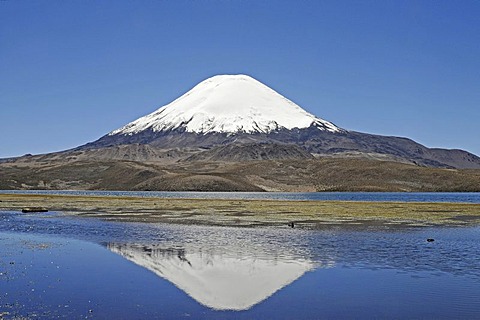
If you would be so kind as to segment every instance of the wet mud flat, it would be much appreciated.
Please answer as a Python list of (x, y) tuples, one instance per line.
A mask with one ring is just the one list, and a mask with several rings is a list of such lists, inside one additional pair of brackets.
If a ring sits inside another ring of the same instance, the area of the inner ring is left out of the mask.
[(259, 226), (279, 226), (299, 228), (320, 229), (334, 225), (354, 226), (439, 226), (444, 225), (453, 226), (480, 225), (480, 204), (464, 203), (426, 203), (404, 202), (314, 201), (198, 199), (145, 198), (139, 197), (43, 195), (0, 194), (0, 210), (20, 211), (24, 208), (36, 207), (43, 208), (69, 216), (93, 217), (111, 221), (140, 222), (250, 227)]

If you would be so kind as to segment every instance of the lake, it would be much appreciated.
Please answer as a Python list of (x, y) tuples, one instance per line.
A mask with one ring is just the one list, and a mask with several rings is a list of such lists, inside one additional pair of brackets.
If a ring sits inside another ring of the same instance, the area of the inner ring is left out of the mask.
[(312, 192), (308, 193), (286, 192), (172, 192), (150, 191), (94, 191), (72, 190), (0, 190), (0, 193), (11, 194), (36, 194), (67, 195), (90, 196), (110, 196), (133, 197), (144, 197), (204, 199), (261, 200), (327, 200), (350, 201), (374, 201), (427, 202), (449, 202), (480, 203), (480, 192), (460, 193), (440, 193), (428, 192), (422, 193), (382, 192)]
[(55, 212), (27, 215), (17, 212), (0, 212), (0, 316), (6, 319), (24, 317), (39, 319), (61, 318), (70, 319), (295, 319), (368, 319), (376, 318), (469, 319), (478, 318), (480, 311), (480, 227), (446, 228), (383, 228), (373, 227), (344, 228), (337, 226), (322, 230), (279, 229), (274, 227), (242, 228), (112, 222), (89, 218), (67, 217)]

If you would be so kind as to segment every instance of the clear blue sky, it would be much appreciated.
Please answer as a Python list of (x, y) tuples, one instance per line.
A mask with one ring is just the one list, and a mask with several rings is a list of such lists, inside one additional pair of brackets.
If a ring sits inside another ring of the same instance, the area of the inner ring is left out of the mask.
[(0, 157), (51, 152), (75, 147), (93, 140), (171, 101), (204, 79), (217, 74), (242, 73), (253, 76), (316, 115), (347, 129), (371, 133), (409, 137), (430, 147), (463, 148), (480, 156), (480, 1), (313, 1), (234, 1), (187, 1), (121, 0), (109, 1), (1, 0), (0, 8)]

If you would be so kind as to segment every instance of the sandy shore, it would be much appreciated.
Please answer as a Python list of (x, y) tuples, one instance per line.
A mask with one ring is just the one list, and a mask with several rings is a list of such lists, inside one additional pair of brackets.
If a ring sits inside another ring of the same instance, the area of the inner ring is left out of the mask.
[(191, 224), (237, 226), (251, 226), (276, 225), (288, 227), (289, 223), (294, 222), (295, 227), (314, 228), (328, 227), (334, 225), (352, 226), (361, 225), (399, 225), (418, 226), (441, 225), (480, 225), (480, 204), (446, 203), (371, 202), (329, 201), (290, 201), (268, 200), (178, 199), (123, 197), (107, 197), (48, 195), (24, 195), (0, 194), (0, 210), (9, 211), (19, 211), (27, 207), (43, 207), (62, 214), (97, 218), (118, 221), (176, 223)]

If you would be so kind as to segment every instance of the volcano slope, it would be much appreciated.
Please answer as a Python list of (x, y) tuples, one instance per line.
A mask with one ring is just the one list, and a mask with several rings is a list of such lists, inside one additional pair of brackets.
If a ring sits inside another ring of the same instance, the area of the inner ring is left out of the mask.
[[(286, 145), (298, 147), (311, 154), (321, 156), (342, 155), (354, 153), (383, 155), (396, 161), (413, 163), (424, 166), (451, 168), (480, 168), (480, 158), (466, 151), (428, 148), (410, 139), (397, 137), (375, 135), (347, 130), (308, 112), (298, 105), (252, 77), (245, 75), (217, 75), (201, 82), (176, 100), (105, 135), (97, 140), (77, 148), (76, 150), (98, 150), (106, 148), (132, 146), (147, 146), (153, 149), (172, 150), (195, 148), (213, 150), (231, 145), (237, 148), (250, 145), (273, 144), (279, 149)], [(144, 152), (142, 161), (159, 160), (157, 152)], [(224, 148), (223, 157), (229, 160), (235, 157), (232, 149), (230, 155), (226, 156)], [(129, 153), (123, 160), (137, 160)]]

